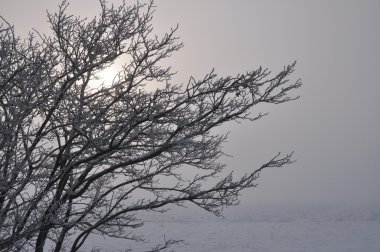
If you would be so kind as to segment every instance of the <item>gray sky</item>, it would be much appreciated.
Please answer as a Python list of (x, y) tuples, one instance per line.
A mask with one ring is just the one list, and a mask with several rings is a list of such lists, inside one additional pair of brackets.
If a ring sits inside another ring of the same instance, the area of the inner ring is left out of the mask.
[[(269, 116), (257, 122), (231, 125), (220, 130), (231, 130), (230, 138), (224, 149), (234, 157), (225, 160), (238, 175), (257, 167), (278, 152), (294, 152), (298, 162), (289, 167), (264, 171), (261, 175), (258, 188), (244, 193), (242, 205), (261, 204), (344, 204), (349, 205), (380, 204), (380, 166), (378, 162), (380, 155), (380, 77), (379, 73), (380, 67), (380, 1), (258, 1), (196, 0), (190, 1), (156, 0), (157, 10), (153, 23), (159, 35), (179, 23), (178, 35), (186, 46), (168, 61), (178, 72), (177, 81), (186, 82), (190, 75), (201, 77), (213, 68), (222, 76), (246, 71), (261, 66), (271, 68), (275, 74), (285, 65), (297, 60), (297, 67), (292, 79), (302, 78), (304, 85), (297, 93), (302, 96), (300, 100), (277, 106), (265, 106), (262, 111), (270, 111)], [(34, 1), (2, 0), (0, 4), (0, 14), (16, 26), (16, 32), (22, 35), (32, 28), (44, 32), (47, 28), (45, 9), (55, 10), (59, 1), (45, 0)], [(73, 13), (88, 16), (98, 12), (97, 1), (93, 0), (72, 1), (70, 9)]]

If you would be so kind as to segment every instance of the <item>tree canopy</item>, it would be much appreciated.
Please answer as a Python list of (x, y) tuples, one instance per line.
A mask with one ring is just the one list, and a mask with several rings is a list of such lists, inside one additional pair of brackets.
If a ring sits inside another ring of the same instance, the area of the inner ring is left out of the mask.
[[(152, 29), (153, 2), (114, 6), (101, 0), (101, 13), (91, 21), (68, 14), (66, 0), (61, 4), (57, 12), (47, 14), (52, 33), (47, 35), (34, 31), (25, 40), (17, 37), (11, 24), (3, 19), (0, 28), (0, 251), (43, 251), (46, 246), (53, 251), (78, 251), (91, 233), (110, 237), (138, 240), (143, 239), (130, 232), (143, 224), (136, 213), (151, 210), (160, 211), (189, 202), (219, 216), (225, 206), (236, 205), (240, 191), (254, 186), (260, 171), (268, 167), (280, 167), (292, 162), (291, 154), (275, 156), (265, 164), (240, 178), (222, 172), (225, 165), (218, 160), (223, 154), (221, 147), (228, 135), (215, 133), (214, 129), (229, 121), (254, 121), (265, 115), (254, 111), (253, 107), (262, 103), (278, 104), (299, 98), (288, 93), (301, 86), (301, 81), (288, 82), (288, 77), (294, 70), (295, 63), (288, 65), (280, 73), (272, 74), (268, 69), (260, 68), (234, 76), (220, 77), (213, 71), (198, 80), (191, 77), (186, 84), (174, 84), (171, 79), (175, 73), (170, 67), (164, 67), (162, 61), (183, 46), (175, 35), (176, 27), (161, 37), (155, 36)], [(99, 83), (102, 72), (122, 57), (124, 64), (111, 82)], [(154, 250), (163, 250), (175, 241), (169, 240)]]

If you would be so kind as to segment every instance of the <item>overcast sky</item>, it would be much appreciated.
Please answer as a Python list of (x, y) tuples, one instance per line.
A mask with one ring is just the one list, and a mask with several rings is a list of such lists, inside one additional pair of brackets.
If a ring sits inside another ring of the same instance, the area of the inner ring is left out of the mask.
[[(153, 21), (156, 32), (160, 34), (179, 23), (178, 35), (186, 46), (168, 61), (178, 72), (175, 81), (186, 82), (190, 75), (201, 77), (213, 68), (222, 76), (233, 75), (262, 66), (270, 68), (275, 73), (285, 65), (297, 60), (296, 70), (291, 77), (293, 81), (301, 77), (305, 85), (294, 94), (301, 95), (301, 100), (277, 106), (265, 106), (262, 111), (270, 111), (269, 116), (254, 123), (246, 123), (224, 127), (221, 131), (232, 131), (224, 150), (233, 157), (224, 160), (239, 174), (254, 169), (280, 151), (286, 153), (294, 150), (297, 163), (289, 167), (264, 171), (259, 182), (259, 187), (244, 193), (242, 205), (261, 204), (344, 204), (349, 205), (380, 204), (380, 132), (380, 14), (380, 1), (267, 1), (194, 0), (190, 1), (160, 0), (156, 2), (157, 10)], [(16, 32), (23, 36), (33, 28), (43, 32), (47, 32), (46, 9), (55, 10), (59, 1), (54, 0), (25, 1), (17, 0), (1, 0), (0, 5), (0, 14), (15, 26)], [(98, 12), (98, 5), (96, 0), (72, 1), (69, 11), (84, 16), (92, 16)]]

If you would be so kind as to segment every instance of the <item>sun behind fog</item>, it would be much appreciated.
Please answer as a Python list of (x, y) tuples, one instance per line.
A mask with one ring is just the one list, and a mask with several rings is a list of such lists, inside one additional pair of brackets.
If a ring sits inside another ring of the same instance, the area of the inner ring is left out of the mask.
[(100, 79), (99, 80), (100, 83), (102, 83), (107, 86), (112, 84), (113, 81), (118, 72), (115, 68), (115, 67), (112, 66), (105, 69), (100, 73), (98, 75)]

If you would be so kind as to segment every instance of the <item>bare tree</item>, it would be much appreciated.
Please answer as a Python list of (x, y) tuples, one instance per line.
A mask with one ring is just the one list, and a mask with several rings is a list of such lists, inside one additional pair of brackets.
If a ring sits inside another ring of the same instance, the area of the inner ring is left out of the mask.
[[(283, 156), (278, 155), (251, 173), (237, 179), (222, 173), (224, 166), (218, 160), (222, 155), (221, 146), (227, 135), (216, 134), (213, 129), (228, 121), (257, 120), (264, 114), (250, 114), (251, 108), (260, 103), (278, 104), (298, 98), (289, 96), (288, 92), (301, 86), (300, 80), (290, 83), (287, 78), (294, 68), (293, 63), (276, 75), (262, 68), (232, 77), (219, 77), (212, 71), (199, 81), (191, 77), (186, 85), (176, 85), (170, 82), (174, 73), (170, 67), (163, 67), (161, 61), (182, 47), (175, 35), (176, 27), (160, 38), (152, 34), (153, 3), (113, 6), (101, 0), (101, 14), (91, 21), (67, 14), (67, 3), (63, 2), (55, 14), (47, 13), (52, 32), (49, 36), (33, 31), (24, 41), (15, 36), (13, 27), (3, 19), (0, 28), (0, 251), (42, 251), (47, 243), (53, 244), (52, 251), (77, 251), (92, 233), (115, 238), (139, 240), (131, 231), (143, 224), (136, 214), (140, 211), (155, 210), (159, 212), (171, 206), (182, 206), (186, 201), (220, 216), (223, 207), (237, 204), (240, 191), (246, 188), (253, 187), (260, 171), (268, 167), (280, 167), (292, 162), (291, 154)], [(125, 63), (111, 83), (99, 83), (99, 75), (121, 57)], [(153, 251), (168, 247), (174, 242), (170, 240)]]

